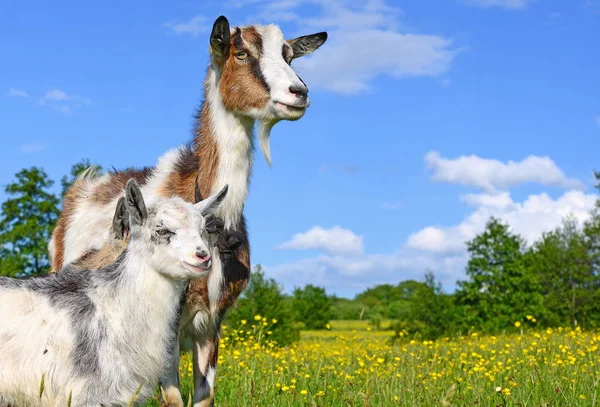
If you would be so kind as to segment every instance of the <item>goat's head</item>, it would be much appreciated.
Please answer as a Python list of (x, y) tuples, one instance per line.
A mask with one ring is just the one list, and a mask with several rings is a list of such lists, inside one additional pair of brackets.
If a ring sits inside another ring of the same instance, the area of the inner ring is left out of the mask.
[(137, 245), (138, 249), (144, 250), (152, 266), (163, 274), (175, 279), (186, 279), (203, 277), (208, 274), (212, 263), (211, 254), (216, 238), (205, 231), (206, 217), (212, 214), (222, 202), (227, 192), (227, 185), (219, 192), (195, 204), (189, 203), (178, 197), (157, 200), (150, 208), (146, 208), (140, 189), (135, 180), (131, 179), (127, 183), (124, 204), (129, 215), (129, 222), (131, 233), (131, 245)]
[(292, 60), (311, 53), (321, 46), (327, 40), (327, 32), (322, 32), (286, 40), (277, 25), (254, 25), (230, 28), (229, 21), (221, 15), (214, 23), (210, 37), (210, 50), (212, 66), (217, 73), (219, 94), (226, 109), (259, 121), (259, 141), (267, 162), (270, 164), (270, 154), (269, 137), (271, 129), (275, 123), (281, 120), (297, 120), (302, 117), (310, 103), (307, 86), (291, 67)]

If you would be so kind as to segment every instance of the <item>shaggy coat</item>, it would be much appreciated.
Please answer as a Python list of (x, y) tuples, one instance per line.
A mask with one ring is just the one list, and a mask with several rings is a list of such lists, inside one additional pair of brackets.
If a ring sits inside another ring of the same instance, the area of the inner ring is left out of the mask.
[[(192, 280), (186, 293), (181, 329), (193, 341), (194, 389), (194, 407), (213, 405), (220, 328), (223, 317), (246, 286), (250, 271), (250, 251), (243, 211), (250, 180), (254, 149), (253, 128), (258, 122), (258, 136), (263, 153), (270, 164), (269, 134), (274, 124), (281, 120), (297, 120), (303, 116), (309, 104), (308, 89), (290, 66), (292, 60), (316, 50), (328, 38), (325, 32), (285, 41), (280, 29), (276, 25), (262, 26), (230, 27), (226, 18), (221, 16), (214, 23), (210, 38), (211, 61), (204, 84), (205, 98), (196, 120), (195, 137), (191, 145), (171, 150), (161, 157), (155, 167), (135, 170), (116, 171), (100, 177), (84, 177), (73, 184), (65, 196), (63, 210), (53, 233), (49, 248), (53, 271), (59, 271), (66, 265), (93, 253), (96, 260), (105, 255), (95, 266), (99, 266), (118, 255), (118, 245), (107, 249), (114, 241), (110, 231), (111, 217), (127, 180), (132, 176), (140, 185), (143, 193), (150, 203), (157, 199), (178, 196), (193, 203), (198, 190), (200, 196), (209, 196), (229, 184), (227, 197), (215, 215), (223, 220), (226, 233), (222, 240), (230, 242), (232, 234), (239, 243), (219, 270), (216, 266), (208, 279)], [(167, 372), (161, 381), (167, 397), (166, 405), (183, 406), (178, 379), (178, 355), (174, 355)], [(215, 251), (214, 258), (220, 257)]]
[[(0, 277), (0, 405), (27, 406), (66, 406), (70, 399), (72, 407), (127, 405), (140, 387), (139, 401), (152, 394), (177, 345), (181, 305), (186, 280), (207, 277), (213, 260), (209, 257), (215, 238), (205, 233), (205, 217), (215, 210), (225, 196), (226, 190), (196, 205), (184, 202), (181, 198), (158, 200), (147, 210), (137, 184), (133, 181), (127, 184), (126, 198), (121, 200), (117, 213), (125, 206), (131, 220), (131, 239), (116, 261), (101, 270), (75, 270), (68, 267), (59, 273), (23, 279)], [(220, 267), (219, 259), (214, 259), (215, 266)]]

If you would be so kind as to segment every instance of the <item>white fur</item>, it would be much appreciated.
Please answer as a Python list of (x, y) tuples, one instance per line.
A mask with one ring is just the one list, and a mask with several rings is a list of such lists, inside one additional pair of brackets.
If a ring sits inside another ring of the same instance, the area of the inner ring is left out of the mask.
[[(258, 121), (258, 134), (262, 151), (269, 165), (271, 161), (269, 140), (272, 127), (280, 120), (296, 120), (302, 117), (309, 102), (308, 97), (303, 106), (299, 106), (296, 97), (289, 90), (290, 86), (305, 86), (282, 57), (282, 51), (285, 41), (280, 29), (274, 25), (264, 26), (255, 26), (263, 40), (263, 52), (260, 63), (262, 73), (271, 90), (270, 98), (265, 107), (247, 109), (243, 114), (226, 111), (217, 88), (220, 78), (219, 66), (213, 61), (207, 80), (206, 100), (210, 102), (210, 116), (213, 128), (212, 136), (217, 142), (219, 158), (216, 179), (211, 188), (213, 194), (220, 190), (225, 184), (229, 185), (228, 195), (216, 214), (224, 220), (226, 228), (231, 229), (239, 224), (247, 195), (253, 157), (253, 125)], [(64, 265), (74, 261), (90, 250), (102, 247), (109, 238), (110, 224), (118, 198), (105, 205), (88, 202), (79, 204), (65, 232)], [(213, 250), (213, 271), (208, 280), (209, 310), (186, 309), (182, 315), (181, 326), (184, 332), (190, 332), (196, 346), (203, 339), (218, 339), (220, 323), (217, 313), (217, 306), (222, 294), (223, 271), (219, 261), (218, 249)], [(173, 172), (178, 150), (171, 150), (160, 158), (158, 165), (149, 181), (141, 190), (150, 205), (156, 200), (169, 174)], [(175, 393), (178, 380), (178, 357), (169, 362), (169, 370), (163, 381), (169, 389), (169, 393)], [(91, 180), (86, 178), (86, 184), (90, 192), (102, 182), (103, 178)], [(199, 357), (194, 360), (197, 369), (205, 369), (207, 361)], [(51, 240), (49, 250), (52, 258), (55, 253), (55, 240)], [(214, 391), (214, 369), (211, 380), (206, 379), (211, 391)], [(180, 396), (168, 400), (182, 406)], [(197, 390), (194, 399), (200, 399)], [(199, 380), (194, 376), (196, 388)], [(286, 106), (298, 106), (291, 110)]]
[[(94, 283), (85, 286), (86, 297), (94, 304), (93, 320), (104, 324), (105, 330), (91, 333), (88, 337), (99, 346), (99, 375), (77, 375), (74, 369), (74, 352), (78, 324), (86, 324), (91, 321), (74, 317), (69, 306), (61, 308), (52, 302), (48, 292), (43, 293), (24, 284), (17, 286), (8, 284), (10, 280), (0, 280), (0, 394), (0, 401), (10, 400), (18, 405), (43, 406), (65, 406), (72, 393), (72, 406), (125, 405), (132, 398), (139, 386), (144, 384), (138, 400), (147, 397), (152, 393), (165, 366), (169, 364), (170, 356), (167, 351), (167, 344), (174, 339), (168, 325), (176, 316), (184, 280), (206, 276), (208, 269), (191, 268), (186, 265), (203, 266), (194, 253), (198, 250), (211, 251), (201, 235), (205, 215), (210, 212), (209, 204), (215, 203), (215, 198), (211, 197), (193, 206), (179, 198), (156, 200), (148, 217), (142, 225), (132, 223), (132, 236), (124, 260), (117, 266), (118, 279), (107, 280), (94, 277), (93, 273), (107, 273), (100, 271), (77, 275), (78, 282), (90, 277)], [(165, 228), (173, 232), (168, 243), (156, 243), (156, 230)], [(42, 377), (44, 377), (44, 390), (41, 400), (39, 394)], [(47, 279), (63, 276), (55, 274)]]
[(230, 229), (239, 223), (248, 191), (249, 180), (253, 158), (253, 140), (252, 136), (254, 120), (250, 118), (243, 118), (226, 110), (223, 104), (217, 88), (217, 74), (213, 70), (209, 74), (206, 98), (210, 103), (211, 108), (210, 112), (212, 124), (219, 154), (219, 161), (216, 179), (212, 187), (211, 194), (218, 192), (225, 185), (229, 185), (228, 194), (217, 215), (224, 219), (226, 229)]

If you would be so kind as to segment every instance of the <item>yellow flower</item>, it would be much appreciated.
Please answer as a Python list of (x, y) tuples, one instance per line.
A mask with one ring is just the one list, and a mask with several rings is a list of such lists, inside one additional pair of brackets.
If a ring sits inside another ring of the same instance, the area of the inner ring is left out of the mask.
[(326, 328), (328, 329), (332, 329), (331, 328), (329, 324), (326, 324)]
[(518, 322), (515, 322), (515, 327), (517, 327), (517, 328), (521, 326), (521, 322), (520, 321), (516, 321)]
[(303, 391), (302, 389), (300, 393), (303, 395), (306, 395), (308, 393), (307, 390), (303, 389)]
[(274, 324), (278, 322), (277, 319), (272, 319), (272, 323)]
[(284, 386), (280, 389), (284, 392), (285, 392), (289, 390), (289, 386)]
[(263, 318), (259, 315), (255, 315), (254, 320), (259, 321)]
[(507, 395), (507, 396), (511, 394), (510, 390), (509, 388), (505, 388), (501, 390), (502, 394)]
[(243, 325), (244, 325), (248, 322), (246, 320), (242, 320), (241, 323)]

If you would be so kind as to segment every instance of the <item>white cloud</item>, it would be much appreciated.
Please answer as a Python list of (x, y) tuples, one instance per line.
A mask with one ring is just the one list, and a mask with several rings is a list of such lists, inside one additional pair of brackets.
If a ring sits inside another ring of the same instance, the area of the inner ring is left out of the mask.
[[(247, 23), (277, 23), (286, 22), (294, 24), (297, 28), (294, 32), (286, 31), (287, 38), (326, 30), (329, 35), (326, 43), (315, 53), (294, 61), (293, 66), (310, 88), (319, 88), (346, 95), (352, 95), (370, 91), (375, 78), (386, 76), (397, 80), (414, 77), (435, 77), (448, 71), (458, 50), (454, 47), (451, 39), (445, 36), (419, 33), (407, 29), (401, 22), (402, 10), (389, 4), (384, 0), (368, 0), (361, 2), (342, 0), (234, 0), (228, 4), (234, 7), (248, 7)], [(298, 14), (301, 8), (303, 17)]]
[(464, 0), (464, 3), (470, 5), (486, 8), (494, 7), (498, 7), (507, 9), (518, 10), (524, 9), (537, 0)]
[(294, 235), (291, 240), (278, 246), (279, 250), (304, 250), (309, 249), (324, 250), (331, 254), (354, 255), (363, 255), (363, 240), (362, 236), (358, 236), (350, 230), (335, 226), (329, 229), (325, 229), (319, 226), (316, 226), (306, 232)]
[(10, 88), (7, 93), (8, 96), (15, 97), (29, 97), (28, 93), (25, 91), (20, 89)]
[(528, 182), (534, 182), (548, 186), (554, 186), (567, 189), (584, 189), (583, 183), (576, 179), (567, 177), (561, 169), (548, 157), (542, 157), (531, 155), (519, 162), (509, 161), (505, 163), (494, 159), (485, 159), (475, 155), (463, 156), (453, 159), (442, 158), (438, 152), (432, 151), (425, 155), (426, 166), (432, 171), (431, 180), (439, 182), (446, 182), (472, 186), (484, 189), (488, 191), (493, 191)]
[(299, 261), (276, 265), (264, 265), (267, 274), (282, 282), (286, 290), (291, 290), (295, 286), (302, 286), (309, 283), (325, 287), (328, 292), (340, 295), (351, 296), (373, 285), (387, 283), (394, 284), (409, 279), (422, 280), (425, 273), (428, 269), (434, 271), (437, 279), (442, 282), (445, 289), (452, 289), (457, 280), (463, 277), (464, 269), (467, 259), (464, 253), (456, 255), (436, 256), (410, 249), (402, 248), (396, 252), (385, 254), (373, 254), (355, 257), (324, 255)]
[(600, 126), (600, 114), (596, 114), (595, 116), (594, 114), (594, 120), (597, 125)]
[(46, 148), (45, 144), (44, 144), (40, 141), (36, 140), (29, 143), (23, 144), (19, 146), (19, 150), (24, 153), (34, 153), (44, 151)]
[(53, 89), (46, 92), (41, 100), (42, 104), (48, 101), (61, 101), (68, 100), (69, 98), (65, 92), (59, 89)]
[(171, 21), (164, 24), (163, 23), (163, 27), (167, 28), (173, 33), (177, 35), (185, 34), (189, 35), (194, 38), (198, 37), (201, 33), (208, 32), (212, 27), (212, 22), (208, 20), (205, 16), (200, 15), (196, 15), (187, 22), (182, 22), (178, 23)]
[(593, 194), (585, 194), (580, 191), (572, 190), (566, 192), (557, 199), (553, 199), (546, 193), (531, 195), (523, 202), (515, 202), (507, 191), (496, 194), (470, 194), (462, 196), (461, 200), (476, 209), (458, 225), (447, 227), (429, 226), (409, 236), (405, 245), (410, 248), (433, 253), (459, 253), (465, 250), (464, 242), (473, 238), (484, 230), (485, 225), (491, 216), (497, 217), (508, 223), (514, 232), (520, 234), (530, 243), (539, 238), (544, 231), (548, 231), (558, 227), (566, 216), (571, 215), (581, 224), (589, 218), (589, 213), (595, 204), (597, 196)]
[(43, 96), (39, 100), (39, 105), (47, 106), (66, 115), (72, 114), (73, 110), (92, 103), (91, 98), (75, 95), (70, 95), (60, 89), (52, 89), (45, 92)]
[[(490, 194), (471, 194), (460, 196), (461, 201), (474, 209), (459, 224), (447, 226), (428, 226), (409, 236), (404, 244), (392, 253), (370, 253), (350, 256), (338, 252), (278, 265), (265, 265), (265, 269), (269, 275), (284, 283), (287, 290), (310, 283), (326, 287), (328, 292), (351, 296), (372, 285), (387, 283), (395, 284), (406, 279), (422, 279), (427, 268), (433, 271), (446, 290), (453, 291), (456, 281), (465, 278), (464, 270), (468, 259), (465, 243), (483, 231), (491, 215), (509, 224), (512, 231), (521, 235), (530, 244), (539, 238), (543, 233), (559, 226), (565, 217), (571, 216), (580, 224), (588, 219), (597, 199), (597, 195), (571, 190), (554, 199), (545, 193), (530, 195), (521, 202), (513, 200), (509, 192)], [(297, 248), (323, 248), (311, 239), (304, 239), (311, 231), (304, 233), (293, 245)], [(347, 231), (350, 236), (356, 236), (352, 231)]]

